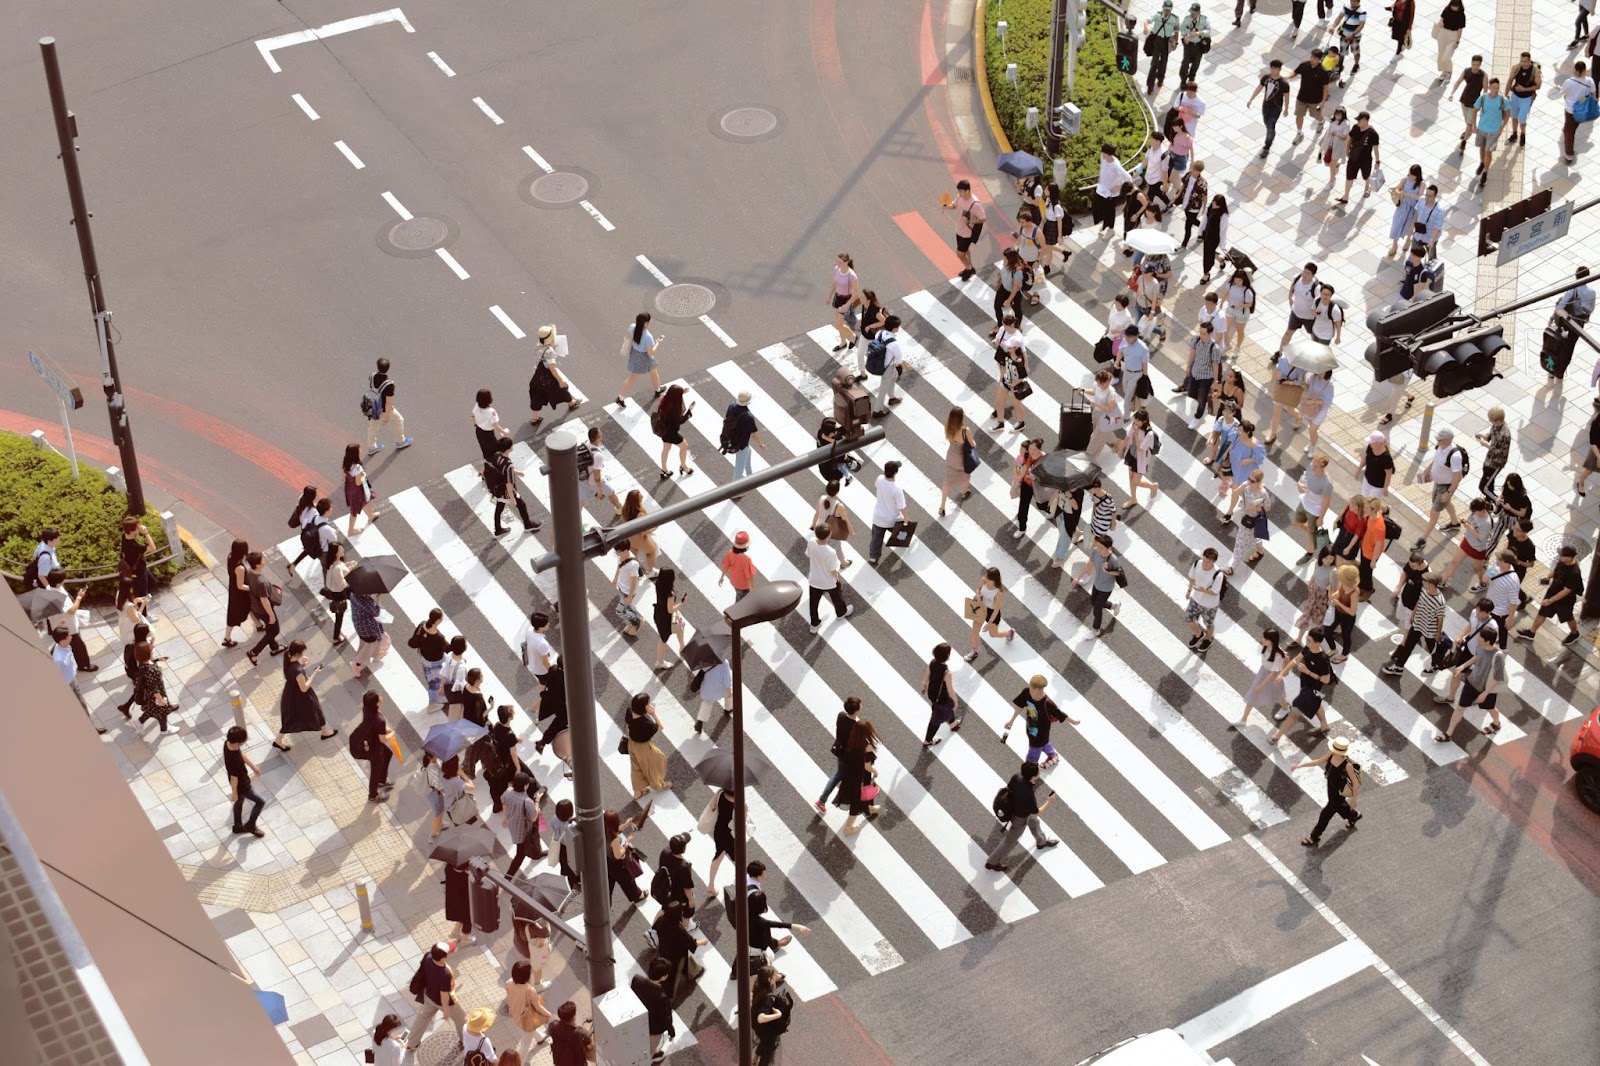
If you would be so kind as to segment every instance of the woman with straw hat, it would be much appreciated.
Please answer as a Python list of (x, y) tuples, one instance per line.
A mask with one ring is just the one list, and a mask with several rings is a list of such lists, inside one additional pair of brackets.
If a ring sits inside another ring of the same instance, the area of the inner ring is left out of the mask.
[(1335, 814), (1345, 817), (1347, 830), (1354, 831), (1362, 815), (1356, 807), (1362, 780), (1360, 765), (1349, 758), (1350, 741), (1343, 737), (1335, 737), (1330, 742), (1328, 752), (1316, 759), (1300, 762), (1291, 767), (1291, 771), (1322, 765), (1326, 777), (1328, 798), (1311, 833), (1302, 839), (1302, 846), (1316, 847), (1325, 829)]
[(544, 421), (540, 411), (546, 407), (554, 407), (565, 404), (569, 413), (579, 407), (583, 400), (572, 397), (569, 384), (556, 366), (561, 350), (556, 325), (552, 323), (540, 327), (538, 334), (537, 364), (529, 384), (530, 425), (537, 427)]
[(463, 1066), (491, 1066), (496, 1062), (497, 1054), (487, 1034), (495, 1020), (495, 1011), (489, 1008), (479, 1007), (469, 1012), (462, 1034), (463, 1055)]

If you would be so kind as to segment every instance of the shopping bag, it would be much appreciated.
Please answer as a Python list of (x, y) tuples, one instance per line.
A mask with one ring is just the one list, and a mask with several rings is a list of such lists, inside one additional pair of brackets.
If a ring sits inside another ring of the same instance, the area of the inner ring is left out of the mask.
[(968, 620), (976, 620), (985, 616), (986, 612), (981, 599), (974, 597), (967, 597), (964, 602), (964, 617)]
[(899, 521), (891, 528), (886, 538), (885, 543), (887, 547), (905, 548), (911, 545), (918, 523), (909, 521)]

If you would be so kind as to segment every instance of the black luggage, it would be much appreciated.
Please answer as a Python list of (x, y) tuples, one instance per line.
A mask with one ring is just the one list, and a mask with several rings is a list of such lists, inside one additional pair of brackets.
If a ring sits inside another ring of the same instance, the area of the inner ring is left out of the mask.
[(1061, 406), (1058, 449), (1081, 451), (1086, 451), (1091, 436), (1093, 427), (1091, 406), (1084, 390), (1074, 388), (1067, 404)]

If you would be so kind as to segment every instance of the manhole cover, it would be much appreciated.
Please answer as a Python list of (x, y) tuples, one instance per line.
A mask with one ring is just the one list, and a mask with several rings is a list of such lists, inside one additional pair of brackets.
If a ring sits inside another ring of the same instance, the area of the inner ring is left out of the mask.
[(1540, 554), (1540, 558), (1553, 558), (1557, 556), (1561, 548), (1569, 545), (1576, 548), (1578, 560), (1582, 560), (1588, 556), (1593, 546), (1590, 542), (1581, 537), (1571, 534), (1555, 534), (1546, 539), (1543, 550)]
[(449, 1066), (460, 1061), (463, 1047), (460, 1037), (452, 1031), (445, 1029), (432, 1034), (420, 1044), (414, 1058), (416, 1066)]
[(442, 245), (446, 239), (449, 231), (447, 223), (438, 219), (423, 217), (418, 217), (395, 224), (389, 231), (389, 240), (396, 248), (406, 251), (426, 251)]
[(589, 183), (582, 175), (566, 172), (557, 172), (542, 176), (533, 182), (530, 191), (534, 198), (545, 203), (567, 203), (581, 199), (588, 193)]
[(657, 294), (654, 301), (657, 310), (667, 316), (681, 318), (694, 318), (707, 313), (715, 306), (716, 297), (712, 290), (706, 286), (689, 283), (679, 283), (666, 287)]
[(732, 110), (723, 116), (720, 123), (722, 129), (730, 135), (742, 137), (758, 137), (770, 132), (777, 127), (778, 117), (772, 112), (763, 108), (745, 107)]

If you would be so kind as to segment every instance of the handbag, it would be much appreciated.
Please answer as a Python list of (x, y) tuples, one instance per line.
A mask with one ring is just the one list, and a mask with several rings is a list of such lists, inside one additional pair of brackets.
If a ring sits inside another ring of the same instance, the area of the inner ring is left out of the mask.
[(710, 836), (715, 827), (717, 812), (717, 794), (713, 793), (705, 808), (697, 821), (696, 826), (697, 831), (704, 835)]
[(1269, 538), (1269, 524), (1266, 514), (1263, 512), (1255, 515), (1253, 519), (1253, 533), (1257, 540), (1265, 540)]
[(1574, 120), (1580, 124), (1585, 124), (1593, 121), (1600, 116), (1600, 101), (1591, 93), (1575, 105), (1572, 113)]
[(902, 548), (909, 547), (912, 542), (918, 523), (911, 521), (899, 521), (891, 528), (884, 544), (889, 547)]
[(1386, 180), (1383, 170), (1379, 167), (1373, 171), (1368, 183), (1369, 191), (1376, 192), (1380, 190), (1384, 187)]
[(643, 871), (642, 857), (636, 848), (629, 844), (624, 846), (624, 853), (622, 861), (624, 867), (630, 876), (637, 877), (641, 875)]
[(964, 617), (970, 621), (986, 617), (987, 612), (980, 598), (976, 597), (967, 597), (964, 601)]
[(964, 471), (969, 475), (976, 471), (980, 464), (980, 459), (975, 445), (970, 440), (963, 443), (961, 460)]
[(1300, 403), (1304, 395), (1305, 387), (1302, 383), (1280, 380), (1273, 385), (1272, 398), (1274, 402), (1288, 408), (1296, 408)]
[(846, 517), (841, 513), (836, 511), (827, 517), (826, 522), (831, 539), (845, 541), (849, 539), (853, 531)]
[(879, 787), (876, 783), (870, 782), (861, 786), (860, 793), (860, 798), (862, 802), (871, 802), (877, 799), (880, 791)]
[(1402, 201), (1402, 193), (1399, 186), (1391, 187), (1390, 197), (1393, 204), (1398, 207)]
[(629, 755), (629, 739), (625, 732), (619, 741), (618, 752), (619, 755)]
[(1093, 357), (1096, 362), (1102, 363), (1111, 361), (1114, 355), (1112, 338), (1108, 334), (1096, 341), (1093, 351)]
[(1153, 395), (1153, 386), (1147, 373), (1141, 375), (1140, 379), (1136, 384), (1134, 394), (1136, 398), (1143, 399), (1150, 399)]
[(1021, 400), (1025, 399), (1033, 393), (1033, 387), (1029, 381), (1024, 379), (1016, 382), (1010, 389), (1012, 395), (1016, 400)]

